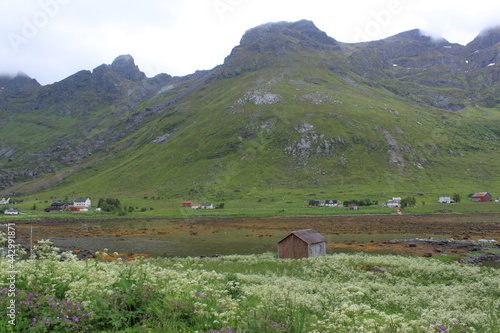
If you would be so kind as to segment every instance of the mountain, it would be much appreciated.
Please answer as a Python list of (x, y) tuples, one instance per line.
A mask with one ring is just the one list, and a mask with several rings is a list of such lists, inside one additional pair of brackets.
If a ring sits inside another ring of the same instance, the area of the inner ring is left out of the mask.
[(169, 197), (237, 198), (265, 193), (314, 191), (376, 194), (391, 192), (447, 193), (451, 191), (494, 191), (500, 184), (496, 171), (500, 160), (500, 95), (499, 76), (500, 36), (498, 28), (488, 29), (466, 46), (428, 37), (415, 29), (378, 41), (351, 44), (339, 42), (323, 33), (310, 21), (303, 21), (270, 23), (248, 30), (220, 66), (181, 77), (162, 74), (149, 78), (137, 67), (131, 55), (118, 56), (110, 65), (102, 65), (90, 71), (83, 70), (59, 82), (45, 86), (22, 74), (15, 77), (0, 77), (0, 185), (4, 194), (45, 190), (71, 196), (126, 196), (159, 195)]

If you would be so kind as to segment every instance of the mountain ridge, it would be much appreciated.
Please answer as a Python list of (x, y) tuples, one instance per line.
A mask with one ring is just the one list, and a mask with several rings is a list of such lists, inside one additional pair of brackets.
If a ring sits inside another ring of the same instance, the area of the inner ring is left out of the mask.
[[(3, 116), (0, 152), (0, 183), (4, 193), (21, 193), (40, 189), (48, 184), (53, 191), (96, 192), (96, 184), (107, 184), (99, 190), (110, 192), (145, 193), (149, 191), (174, 196), (189, 193), (194, 188), (205, 196), (252, 187), (261, 188), (342, 187), (356, 186), (369, 189), (385, 184), (420, 190), (439, 179), (438, 183), (453, 183), (452, 177), (460, 177), (459, 171), (477, 167), (475, 161), (489, 159), (475, 176), (475, 183), (496, 184), (491, 170), (498, 161), (499, 133), (495, 128), (499, 118), (499, 66), (495, 64), (500, 46), (495, 29), (486, 31), (468, 47), (426, 37), (418, 30), (411, 30), (379, 41), (349, 44), (336, 41), (317, 28), (312, 21), (270, 23), (248, 30), (221, 65), (183, 77), (161, 74), (149, 78), (137, 67), (131, 55), (121, 55), (110, 64), (79, 72), (51, 85), (42, 86), (26, 76), (17, 83), (0, 78), (0, 110)], [(458, 168), (442, 180), (446, 167)], [(128, 179), (126, 184), (119, 184), (115, 173)], [(352, 178), (345, 177), (347, 170), (356, 170)], [(186, 172), (197, 176), (186, 177)]]

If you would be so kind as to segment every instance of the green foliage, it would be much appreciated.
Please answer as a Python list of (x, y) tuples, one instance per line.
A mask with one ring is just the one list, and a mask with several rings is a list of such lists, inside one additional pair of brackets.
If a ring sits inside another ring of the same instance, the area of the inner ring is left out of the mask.
[(354, 199), (350, 200), (344, 200), (343, 203), (344, 207), (346, 207), (353, 203), (359, 206), (365, 206), (378, 205), (378, 201), (376, 200), (372, 201), (371, 199), (367, 198), (363, 199), (359, 199), (361, 200)]
[(412, 207), (414, 207), (416, 205), (416, 201), (415, 197), (406, 197), (401, 200), (401, 208)]
[(103, 211), (108, 212), (117, 212), (122, 211), (122, 207), (120, 202), (119, 199), (107, 198), (106, 199), (100, 198), (98, 202), (98, 203), (97, 207), (101, 208)]

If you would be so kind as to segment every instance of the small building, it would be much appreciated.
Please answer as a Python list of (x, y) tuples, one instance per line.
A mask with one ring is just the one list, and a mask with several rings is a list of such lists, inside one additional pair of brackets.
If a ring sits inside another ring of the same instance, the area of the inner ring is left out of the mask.
[(8, 205), (10, 201), (10, 198), (4, 198), (0, 199), (0, 205)]
[(87, 207), (81, 207), (71, 206), (70, 209), (71, 212), (88, 212), (89, 210), (89, 208)]
[(400, 207), (401, 201), (402, 200), (398, 200), (394, 198), (393, 199), (386, 200), (388, 201), (383, 205), (386, 207), (391, 208), (395, 208)]
[(350, 210), (356, 210), (358, 209), (358, 205), (355, 203), (351, 203), (346, 207)]
[(330, 207), (338, 207), (339, 205), (339, 201), (337, 200), (326, 200), (325, 202), (325, 206)]
[(88, 208), (87, 209), (91, 207), (91, 199), (89, 198), (76, 198), (73, 203), (73, 207), (80, 208), (80, 210), (84, 208)]
[(490, 202), (492, 201), (492, 197), (489, 193), (485, 192), (477, 192), (479, 193), (475, 193), (471, 196), (471, 200), (474, 202)]
[(278, 242), (278, 254), (279, 258), (305, 258), (322, 256), (326, 254), (326, 238), (312, 229), (306, 229), (302, 230), (294, 231)]
[(20, 212), (16, 209), (12, 207), (9, 208), (4, 211), (5, 216), (6, 215), (18, 215), (19, 213)]
[(192, 201), (182, 201), (181, 206), (184, 207), (191, 207), (193, 203)]
[(73, 206), (73, 202), (60, 201), (56, 201), (51, 203), (51, 206), (45, 209), (45, 212), (66, 211), (70, 210), (70, 207)]
[(202, 209), (214, 209), (214, 207), (212, 203), (203, 203), (201, 206)]
[(199, 204), (192, 203), (190, 207), (193, 209), (200, 209), (201, 207), (201, 205)]
[(448, 203), (448, 204), (453, 202), (455, 201), (451, 200), (451, 197), (449, 196), (441, 196), (438, 200), (439, 203)]

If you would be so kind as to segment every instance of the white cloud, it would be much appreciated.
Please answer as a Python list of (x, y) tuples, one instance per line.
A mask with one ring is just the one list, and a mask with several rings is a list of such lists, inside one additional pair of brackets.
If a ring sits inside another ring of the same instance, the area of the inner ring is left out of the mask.
[(90, 0), (32, 0), (14, 1), (0, 0), (0, 73), (14, 73), (22, 71), (45, 84), (60, 80), (82, 69), (92, 69), (103, 63), (110, 63), (119, 54), (131, 54), (141, 69), (149, 76), (164, 72), (174, 75), (186, 75), (200, 69), (210, 69), (221, 63), (239, 41), (245, 31), (260, 24), (275, 21), (311, 20), (331, 37), (343, 42), (379, 39), (410, 29), (421, 28), (433, 35), (440, 35), (452, 42), (465, 44), (474, 38), (485, 27), (500, 23), (497, 15), (500, 11), (500, 3), (489, 0), (476, 0), (473, 4), (447, 0), (357, 0), (343, 2), (328, 0), (153, 0), (140, 2), (133, 0), (110, 0), (106, 1)]

